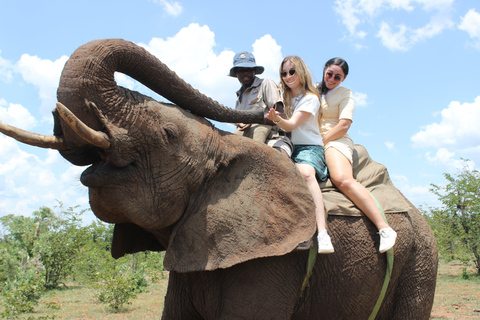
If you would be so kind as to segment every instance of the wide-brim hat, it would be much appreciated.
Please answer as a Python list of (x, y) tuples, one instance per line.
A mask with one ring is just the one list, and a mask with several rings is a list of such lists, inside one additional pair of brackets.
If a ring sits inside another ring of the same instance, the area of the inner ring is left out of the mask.
[(233, 77), (237, 77), (236, 76), (235, 68), (251, 68), (255, 69), (255, 74), (260, 74), (264, 72), (264, 67), (256, 65), (255, 58), (252, 53), (248, 52), (240, 52), (235, 55), (233, 61), (234, 66), (230, 69), (230, 71), (229, 76)]

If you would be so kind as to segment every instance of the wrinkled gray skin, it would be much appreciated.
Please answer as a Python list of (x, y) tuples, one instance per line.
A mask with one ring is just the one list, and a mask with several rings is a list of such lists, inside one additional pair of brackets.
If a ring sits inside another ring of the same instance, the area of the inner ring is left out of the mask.
[[(360, 217), (330, 217), (328, 222), (335, 249), (335, 254), (319, 255), (307, 288), (301, 296), (301, 285), (305, 276), (307, 252), (292, 251), (298, 243), (310, 238), (315, 232), (313, 202), (304, 182), (290, 161), (274, 150), (260, 143), (215, 129), (204, 117), (226, 122), (261, 123), (264, 115), (258, 109), (249, 114), (222, 107), (194, 90), (146, 51), (132, 43), (117, 39), (91, 42), (77, 49), (65, 65), (58, 91), (58, 99), (91, 128), (108, 134), (112, 146), (106, 150), (91, 145), (75, 134), (55, 110), (54, 134), (66, 140), (69, 149), (61, 151), (62, 156), (75, 165), (91, 165), (81, 176), (81, 181), (89, 190), (91, 209), (101, 220), (116, 224), (112, 249), (113, 257), (144, 250), (166, 250), (165, 266), (171, 271), (162, 319), (368, 319), (382, 287), (386, 266), (385, 254), (378, 254), (378, 231), (368, 219)], [(436, 247), (433, 235), (417, 210), (413, 216), (399, 214), (388, 216), (389, 222), (399, 235), (395, 250), (395, 264), (390, 285), (377, 319), (428, 319), (433, 301), (436, 272)], [(158, 102), (144, 95), (117, 86), (113, 78), (116, 71), (126, 73), (179, 106)]]

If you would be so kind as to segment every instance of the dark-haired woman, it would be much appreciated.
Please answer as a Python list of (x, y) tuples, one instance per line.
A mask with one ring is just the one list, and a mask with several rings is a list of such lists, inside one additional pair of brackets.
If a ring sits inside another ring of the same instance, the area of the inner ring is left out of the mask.
[(349, 70), (347, 62), (340, 58), (332, 58), (325, 63), (322, 82), (317, 86), (321, 96), (321, 105), (322, 117), (320, 121), (320, 131), (325, 149), (325, 158), (331, 180), (339, 190), (347, 196), (376, 226), (379, 231), (380, 239), (379, 251), (382, 253), (394, 246), (397, 234), (384, 220), (371, 195), (353, 176), (352, 159), (354, 147), (354, 143), (347, 133), (353, 121), (354, 103), (352, 91), (340, 85), (347, 77)]

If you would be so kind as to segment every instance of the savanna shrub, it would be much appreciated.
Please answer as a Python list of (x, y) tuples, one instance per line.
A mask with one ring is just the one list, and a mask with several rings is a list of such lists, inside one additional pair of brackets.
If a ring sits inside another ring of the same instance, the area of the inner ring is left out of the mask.
[(132, 273), (127, 272), (125, 273), (120, 273), (114, 276), (104, 280), (97, 284), (98, 291), (96, 295), (99, 302), (110, 305), (108, 306), (115, 311), (123, 309), (125, 304), (130, 304), (132, 299), (136, 298), (138, 290), (138, 278)]
[(33, 270), (28, 270), (24, 272), (19, 272), (15, 279), (7, 282), (2, 292), (4, 297), (5, 309), (1, 315), (5, 318), (10, 319), (16, 318), (16, 315), (32, 312), (34, 307), (37, 305), (44, 292), (44, 280), (43, 275), (37, 273)]

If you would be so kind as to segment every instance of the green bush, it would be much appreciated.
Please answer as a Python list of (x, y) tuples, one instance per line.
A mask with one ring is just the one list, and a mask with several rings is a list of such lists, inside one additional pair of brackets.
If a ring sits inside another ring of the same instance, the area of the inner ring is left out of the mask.
[[(96, 296), (101, 303), (107, 304), (115, 311), (120, 310), (146, 288), (149, 281), (156, 281), (160, 278), (164, 278), (163, 253), (146, 251), (126, 255), (118, 260), (111, 258), (111, 246), (113, 235), (113, 225), (97, 221), (93, 222), (88, 226), (82, 226), (79, 218), (83, 212), (77, 214), (73, 208), (65, 209), (60, 201), (59, 209), (54, 211), (44, 206), (33, 213), (33, 218), (11, 215), (0, 218), (0, 226), (4, 230), (0, 237), (0, 291), (7, 308), (0, 316), (14, 318), (22, 313), (31, 312), (45, 289), (55, 289), (60, 284), (72, 281), (92, 285), (98, 292)], [(47, 319), (54, 319), (55, 315), (48, 315)]]
[[(143, 256), (145, 267), (145, 272), (148, 274), (149, 278), (152, 282), (156, 282), (160, 279), (164, 279), (165, 277), (163, 261), (164, 257), (164, 252), (155, 252), (147, 251), (143, 253)], [(142, 256), (142, 254), (138, 255)]]
[(98, 291), (96, 295), (98, 301), (104, 304), (108, 304), (110, 308), (115, 311), (119, 311), (123, 309), (125, 304), (131, 304), (131, 300), (137, 297), (137, 285), (138, 281), (132, 274), (128, 273), (122, 273), (108, 279), (105, 279), (98, 284)]
[(73, 267), (73, 271), (75, 278), (83, 281), (88, 284), (94, 283), (100, 281), (103, 273), (109, 273), (114, 272), (115, 266), (117, 264), (116, 260), (111, 257), (111, 252), (110, 250), (113, 232), (113, 225), (109, 225), (99, 222), (94, 222), (84, 229), (86, 236), (84, 245), (80, 247), (78, 252), (76, 255), (77, 258)]
[(424, 214), (427, 218), (434, 233), (438, 244), (440, 255), (448, 259), (458, 259), (468, 263), (474, 264), (478, 274), (480, 274), (480, 172), (472, 169), (468, 166), (468, 162), (466, 159), (464, 168), (456, 175), (445, 173), (444, 176), (448, 183), (441, 185), (431, 185), (431, 192), (435, 194), (442, 205), (441, 207), (434, 207), (424, 210)]
[(32, 312), (34, 307), (37, 305), (44, 292), (44, 281), (42, 275), (37, 273), (32, 269), (23, 272), (19, 272), (15, 280), (7, 282), (2, 293), (4, 297), (5, 311), (1, 314), (3, 318), (11, 319), (15, 319), (19, 314)]

